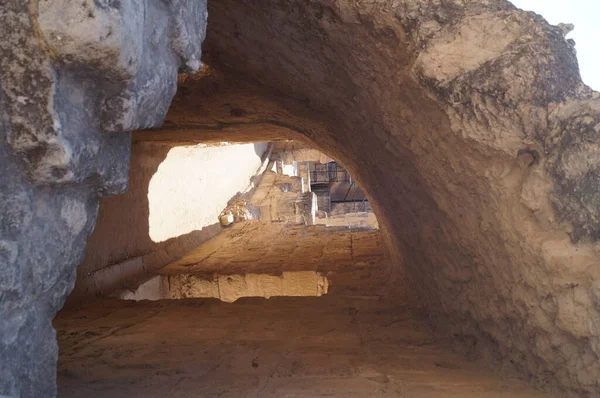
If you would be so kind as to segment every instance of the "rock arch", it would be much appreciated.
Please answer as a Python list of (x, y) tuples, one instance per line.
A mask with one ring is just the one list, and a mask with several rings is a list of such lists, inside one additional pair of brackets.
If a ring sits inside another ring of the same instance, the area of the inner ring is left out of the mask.
[[(386, 232), (400, 276), (410, 280), (416, 302), (424, 306), (446, 334), (489, 353), (510, 360), (548, 388), (586, 396), (598, 395), (600, 375), (600, 290), (597, 239), (599, 235), (598, 152), (597, 137), (600, 133), (600, 96), (581, 83), (574, 50), (561, 31), (533, 13), (522, 12), (505, 1), (268, 1), (227, 0), (209, 3), (209, 23), (203, 58), (215, 73), (183, 81), (161, 131), (135, 133), (155, 139), (193, 140), (196, 134), (301, 134), (345, 163), (369, 193)], [(115, 69), (115, 63), (96, 59), (94, 54), (56, 42), (64, 35), (87, 46), (79, 32), (61, 31), (60, 19), (49, 11), (11, 4), (13, 15), (23, 16), (2, 24), (9, 40), (0, 45), (3, 75), (1, 101), (3, 137), (0, 152), (3, 174), (0, 178), (2, 285), (3, 337), (0, 353), (10, 360), (0, 365), (0, 393), (29, 395), (53, 385), (53, 363), (56, 353), (50, 321), (72, 286), (73, 273), (94, 220), (98, 194), (116, 193), (124, 188), (128, 146), (128, 130), (158, 126), (173, 92), (177, 66), (196, 66), (204, 28), (202, 3), (149, 1), (139, 2), (166, 26), (140, 23), (133, 49), (143, 42), (138, 69)], [(125, 31), (139, 11), (114, 3), (94, 10)], [(117, 45), (99, 34), (97, 44), (118, 60), (131, 52), (122, 40)], [(145, 90), (143, 82), (158, 82), (161, 89)], [(27, 81), (38, 81), (35, 90)]]

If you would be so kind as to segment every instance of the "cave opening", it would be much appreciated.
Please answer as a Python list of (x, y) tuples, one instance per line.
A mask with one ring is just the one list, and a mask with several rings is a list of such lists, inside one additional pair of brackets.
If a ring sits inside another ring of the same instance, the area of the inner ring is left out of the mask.
[[(90, 236), (74, 290), (55, 322), (59, 346), (58, 391), (60, 396), (233, 396), (399, 396), (539, 396), (510, 368), (497, 372), (468, 337), (441, 338), (430, 323), (426, 310), (415, 302), (413, 289), (389, 232), (389, 220), (377, 219), (378, 204), (366, 187), (378, 182), (366, 180), (360, 157), (349, 163), (336, 161), (345, 147), (321, 147), (303, 134), (305, 118), (280, 121), (263, 115), (262, 107), (282, 106), (279, 98), (266, 97), (257, 82), (243, 82), (206, 65), (196, 75), (180, 75), (178, 92), (161, 129), (134, 131), (128, 193), (102, 200), (94, 233)], [(240, 87), (248, 97), (237, 97)], [(249, 95), (248, 86), (261, 94)]]
[(188, 143), (148, 140), (143, 139), (133, 142), (128, 193), (120, 196), (107, 198), (101, 202), (95, 230), (88, 240), (85, 257), (78, 268), (78, 279), (65, 307), (72, 307), (99, 297), (118, 297), (132, 300), (212, 297), (231, 302), (245, 296), (319, 296), (326, 294), (332, 281), (331, 273), (358, 264), (362, 267), (379, 267), (384, 251), (377, 232), (378, 224), (365, 193), (342, 165), (303, 142), (287, 140), (253, 143), (214, 141)]
[[(57, 0), (0, 3), (0, 109), (0, 387), (0, 397), (56, 396), (56, 378), (61, 396), (438, 396), (590, 396), (600, 396), (600, 155), (600, 95), (581, 82), (570, 24), (551, 25), (539, 15), (518, 9), (506, 0), (464, 1), (353, 1), (147, 0), (134, 2)], [(272, 142), (314, 147), (337, 162), (303, 169), (293, 164), (270, 165)], [(279, 199), (252, 204), (253, 189), (270, 180)], [(351, 186), (334, 193), (342, 198), (331, 201), (333, 185), (340, 182)], [(359, 185), (369, 200), (354, 198), (353, 182)], [(279, 294), (305, 285), (312, 294)], [(334, 207), (355, 214), (336, 218)], [(163, 291), (151, 302), (146, 291)]]
[[(413, 333), (422, 344), (429, 344), (428, 327), (424, 317), (401, 300), (393, 304), (399, 310), (389, 313), (390, 264), (368, 196), (341, 164), (303, 141), (285, 140), (255, 143), (211, 141), (195, 130), (195, 141), (170, 141), (159, 131), (161, 138), (134, 134), (128, 193), (102, 200), (94, 233), (90, 236), (73, 293), (54, 322), (59, 345), (58, 376), (58, 396), (115, 396), (216, 395), (237, 396), (258, 393), (268, 397), (297, 392), (310, 395), (331, 390), (340, 396), (353, 391), (368, 395), (379, 385), (393, 393), (397, 387), (375, 369), (367, 370), (362, 380), (350, 387), (336, 388), (351, 377), (340, 361), (353, 355), (358, 336), (352, 325), (358, 320), (369, 327), (375, 308), (386, 313), (376, 321), (402, 324), (403, 333)], [(272, 383), (270, 373), (289, 367), (291, 383)], [(338, 369), (330, 381), (315, 384), (313, 377), (327, 376), (323, 361)], [(416, 319), (427, 331), (422, 334), (398, 316)], [(338, 326), (350, 337), (351, 344), (336, 342)], [(445, 368), (447, 358), (458, 358), (448, 351), (439, 364), (426, 362), (426, 366)], [(291, 355), (286, 365), (273, 361), (285, 352)], [(484, 375), (473, 375), (479, 383), (490, 384)], [(183, 351), (203, 352), (192, 358)], [(430, 383), (412, 389), (427, 391)], [(232, 336), (243, 327), (245, 336)], [(357, 312), (369, 314), (363, 321)], [(308, 373), (299, 369), (317, 367)], [(176, 383), (173, 378), (190, 380)]]

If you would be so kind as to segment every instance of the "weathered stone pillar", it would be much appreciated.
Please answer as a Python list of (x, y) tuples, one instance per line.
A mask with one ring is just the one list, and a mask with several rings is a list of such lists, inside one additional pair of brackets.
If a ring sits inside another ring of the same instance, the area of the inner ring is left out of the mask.
[(302, 192), (310, 192), (311, 189), (310, 184), (311, 184), (310, 179), (310, 165), (308, 161), (303, 161), (305, 162), (299, 162), (298, 167), (298, 173), (302, 180)]
[(0, 2), (0, 159), (0, 331), (0, 395), (15, 397), (45, 397), (57, 395), (55, 382), (57, 347), (51, 321), (73, 287), (76, 266), (82, 259), (86, 239), (93, 229), (100, 196), (121, 193), (127, 188), (127, 181), (131, 130), (160, 125), (176, 90), (177, 74), (181, 67), (194, 71), (200, 64), (200, 46), (204, 38), (207, 17), (206, 2), (202, 0), (133, 0), (125, 2), (52, 0), (44, 2), (9, 1)]

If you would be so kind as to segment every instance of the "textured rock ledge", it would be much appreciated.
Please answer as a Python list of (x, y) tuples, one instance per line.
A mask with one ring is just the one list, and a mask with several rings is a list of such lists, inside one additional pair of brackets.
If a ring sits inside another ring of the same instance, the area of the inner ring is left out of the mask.
[(193, 71), (199, 66), (200, 46), (204, 37), (207, 15), (205, 1), (191, 0), (81, 1), (83, 2), (57, 1), (12, 1), (0, 3), (0, 138), (0, 359), (0, 395), (19, 397), (55, 396), (57, 348), (51, 321), (73, 286), (76, 265), (81, 261), (86, 239), (93, 229), (100, 195), (115, 194), (126, 190), (131, 129), (160, 125), (176, 89), (177, 74), (181, 70)]

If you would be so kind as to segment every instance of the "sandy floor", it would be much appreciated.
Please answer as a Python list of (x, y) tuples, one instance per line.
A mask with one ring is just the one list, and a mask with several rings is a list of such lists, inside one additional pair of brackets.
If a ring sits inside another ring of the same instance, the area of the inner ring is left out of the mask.
[(391, 307), (372, 297), (343, 297), (330, 295), (317, 298), (278, 297), (267, 300), (259, 298), (246, 299), (230, 304), (211, 299), (196, 299), (147, 302), (105, 300), (81, 309), (64, 312), (55, 320), (60, 348), (58, 379), (60, 397), (382, 397), (452, 397), (469, 398), (502, 397), (511, 398), (544, 396), (523, 386), (519, 381), (487, 371), (478, 363), (469, 361), (434, 342), (429, 329), (418, 313), (408, 307)]

